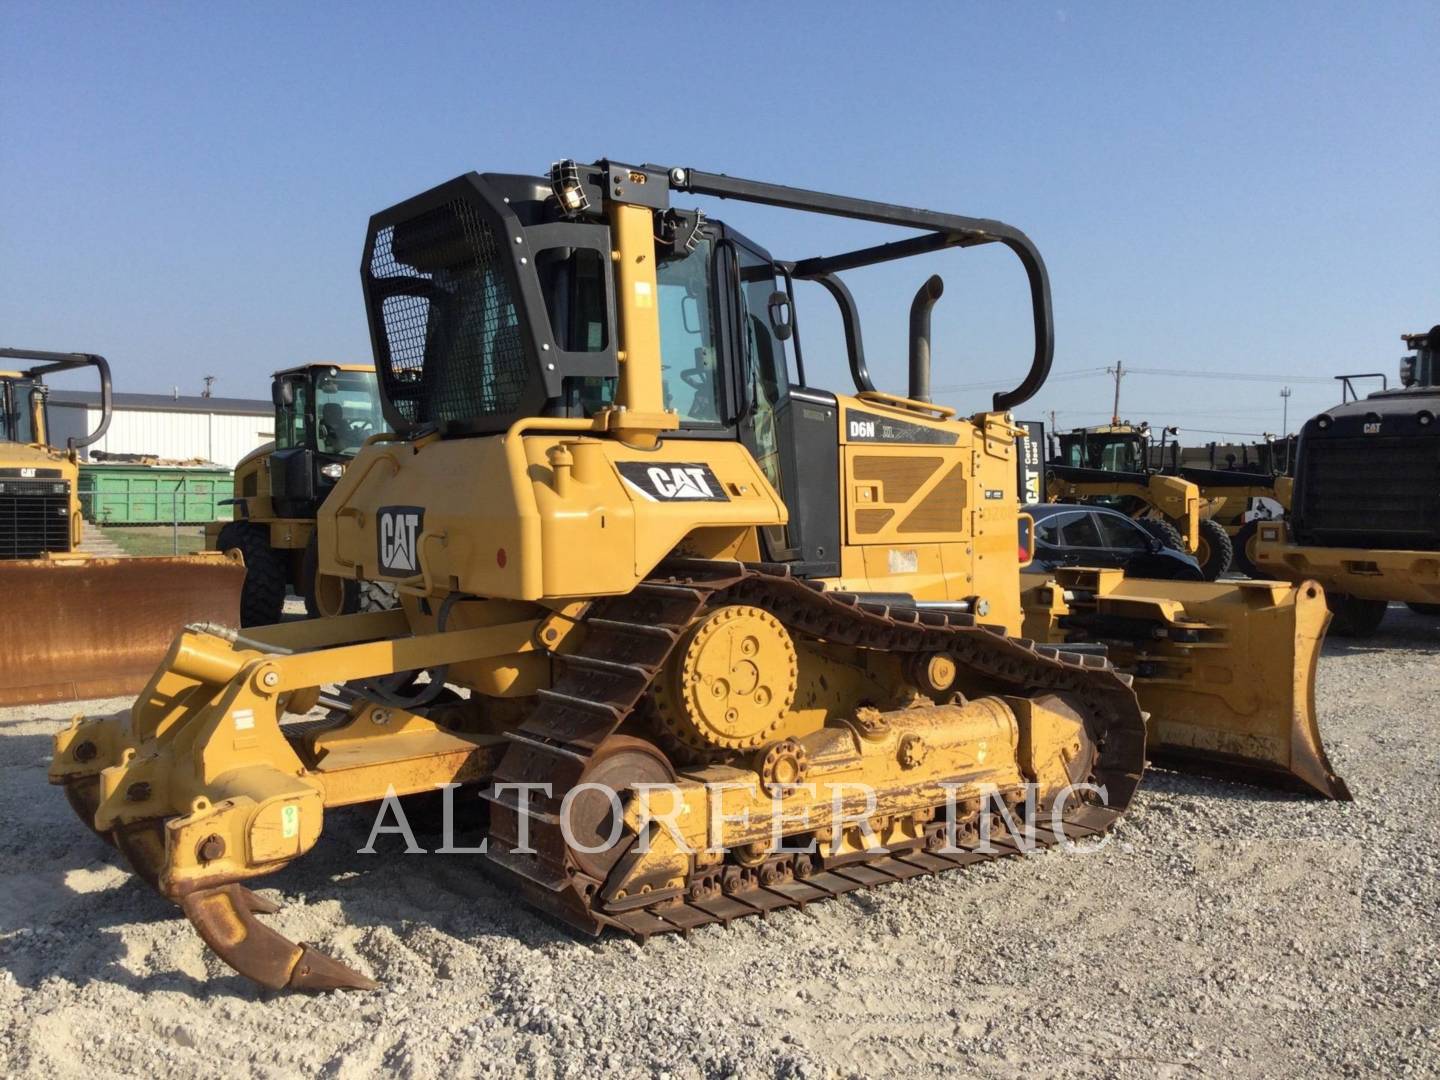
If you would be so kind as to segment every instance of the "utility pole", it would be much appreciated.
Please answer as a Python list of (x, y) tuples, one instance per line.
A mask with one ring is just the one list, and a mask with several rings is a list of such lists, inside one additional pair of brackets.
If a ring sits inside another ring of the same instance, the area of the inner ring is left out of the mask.
[(1282, 438), (1288, 435), (1288, 400), (1292, 392), (1290, 387), (1284, 386), (1279, 392), (1282, 399)]
[(1107, 367), (1106, 373), (1114, 376), (1115, 382), (1115, 389), (1112, 416), (1112, 425), (1119, 425), (1120, 421), (1119, 411), (1120, 389), (1121, 381), (1124, 375), (1123, 366), (1123, 361), (1117, 361), (1116, 365), (1112, 368)]

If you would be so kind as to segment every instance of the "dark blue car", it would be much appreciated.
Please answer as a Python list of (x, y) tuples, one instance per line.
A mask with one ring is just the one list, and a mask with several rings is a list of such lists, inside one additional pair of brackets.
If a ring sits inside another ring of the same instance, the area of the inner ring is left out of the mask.
[(1170, 547), (1131, 518), (1116, 511), (1100, 507), (1056, 503), (1031, 505), (1024, 508), (1035, 520), (1034, 553), (1032, 567), (1052, 570), (1058, 567), (1075, 566), (1121, 569), (1130, 577), (1191, 581), (1205, 580), (1198, 562), (1186, 552)]

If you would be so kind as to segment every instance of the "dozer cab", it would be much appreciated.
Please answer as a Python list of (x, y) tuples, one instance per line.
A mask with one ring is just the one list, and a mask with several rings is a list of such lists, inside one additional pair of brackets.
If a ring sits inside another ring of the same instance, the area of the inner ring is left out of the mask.
[(272, 381), (276, 438), (248, 454), (234, 469), (233, 520), (206, 526), (207, 548), (218, 551), (239, 550), (245, 559), (246, 574), (241, 603), (241, 626), (279, 623), (286, 597), (291, 592), (303, 598), (309, 617), (328, 616), (388, 608), (394, 605), (393, 591), (382, 583), (334, 577), (319, 573), (315, 518), (321, 504), (366, 440), (385, 429), (373, 366), (315, 363), (276, 372)]
[[(118, 845), (138, 873), (175, 902), (227, 964), (268, 987), (373, 987), (351, 964), (289, 941), (258, 917), (276, 907), (248, 887), (317, 844), (329, 809), (454, 786), (483, 792), (485, 862), (529, 901), (583, 932), (678, 933), (1013, 854), (1029, 842), (984, 841), (992, 820), (1007, 816), (1041, 848), (1105, 833), (1126, 809), (1151, 752), (1345, 798), (1320, 746), (1312, 702), (1314, 664), (1327, 613), (1318, 587), (1121, 582), (1109, 576), (1040, 579), (1021, 593), (1028, 519), (1019, 512), (1013, 410), (1043, 385), (1054, 352), (1049, 285), (1042, 257), (1024, 234), (1005, 224), (680, 169), (562, 161), (545, 176), (469, 173), (372, 217), (361, 277), (389, 429), (362, 448), (318, 512), (322, 572), (394, 583), (402, 608), (227, 633), (187, 629), (128, 714), (77, 721), (57, 738), (51, 774), (89, 826)], [(968, 419), (928, 399), (929, 313), (942, 285), (930, 278), (914, 301), (909, 395), (874, 387), (845, 270), (941, 249), (994, 243), (1016, 254), (1029, 283), (1035, 349), (1017, 386)], [(671, 200), (708, 195), (912, 229), (898, 242), (790, 262), (732, 228)], [(791, 283), (818, 281), (839, 306), (854, 388), (830, 392), (809, 382)]]
[[(167, 648), (178, 624), (193, 620), (231, 620), (240, 576), (238, 565), (217, 557), (95, 558), (78, 551), (84, 527), (78, 495), (79, 451), (104, 436), (111, 418), (111, 380), (108, 362), (99, 355), (0, 348), (0, 365), (18, 361), (29, 366), (0, 372), (0, 597), (0, 706), (115, 695), (140, 689)], [(50, 444), (46, 376), (87, 368), (96, 370), (101, 388), (101, 421), (94, 431), (59, 448)]]
[[(1261, 574), (1283, 580), (1313, 579), (1324, 584), (1336, 634), (1365, 638), (1378, 630), (1390, 601), (1400, 601), (1426, 616), (1440, 614), (1440, 437), (1435, 418), (1440, 415), (1440, 325), (1426, 332), (1401, 335), (1413, 353), (1401, 358), (1401, 386), (1390, 389), (1383, 375), (1342, 375), (1342, 403), (1307, 421), (1299, 436), (1292, 506), (1286, 520), (1258, 523), (1255, 562)], [(1380, 377), (1383, 389), (1360, 399), (1353, 391), (1352, 379)]]
[(1127, 423), (1079, 429), (1057, 435), (1058, 451), (1046, 466), (1047, 496), (1051, 502), (1077, 502), (1108, 506), (1130, 516), (1164, 542), (1194, 555), (1207, 581), (1216, 580), (1231, 565), (1232, 549), (1229, 533), (1211, 514), (1225, 498), (1205, 497), (1197, 483), (1186, 476), (1165, 473), (1150, 467), (1150, 430), (1148, 425), (1133, 426)]

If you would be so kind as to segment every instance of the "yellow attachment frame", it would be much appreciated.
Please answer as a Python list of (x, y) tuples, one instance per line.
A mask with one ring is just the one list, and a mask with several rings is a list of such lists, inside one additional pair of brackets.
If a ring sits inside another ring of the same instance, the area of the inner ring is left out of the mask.
[(404, 709), (357, 701), (343, 718), (328, 725), (281, 724), (286, 712), (308, 712), (323, 685), (466, 662), (505, 666), (536, 650), (552, 626), (537, 607), (534, 616), (437, 633), (411, 635), (405, 614), (398, 610), (262, 628), (245, 636), (191, 627), (177, 637), (168, 656), (128, 714), (75, 722), (57, 736), (50, 781), (88, 792), (94, 804), (93, 826), (102, 835), (139, 827), (163, 827), (163, 858), (150, 871), (162, 893), (178, 899), (195, 890), (267, 873), (308, 850), (320, 836), (324, 809), (428, 790), (489, 775), (503, 747), (498, 737), (456, 734)]

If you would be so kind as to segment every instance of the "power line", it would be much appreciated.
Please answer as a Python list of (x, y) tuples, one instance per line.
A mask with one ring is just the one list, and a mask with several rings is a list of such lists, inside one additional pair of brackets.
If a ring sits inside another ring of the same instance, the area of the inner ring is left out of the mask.
[[(1274, 374), (1186, 369), (1124, 368), (1121, 376), (1116, 375), (1117, 366), (1075, 369), (1050, 375), (1046, 383), (1105, 376), (1118, 379), (1124, 375), (1136, 374), (1167, 377), (1236, 381), (1247, 381), (1333, 385), (1334, 379), (1330, 377), (1287, 374)], [(986, 381), (933, 387), (935, 393), (995, 388), (1006, 384), (1002, 378)]]
[[(1005, 379), (998, 378), (990, 380), (963, 384), (940, 385), (932, 387), (932, 393), (946, 393), (967, 390), (992, 389), (1008, 385)], [(1076, 369), (1052, 374), (1047, 377), (1046, 384), (1063, 381), (1101, 376), (1106, 374), (1107, 369), (1103, 367), (1086, 369)]]
[(1278, 382), (1284, 383), (1295, 382), (1333, 384), (1334, 379), (1329, 377), (1245, 372), (1201, 371), (1190, 369), (1156, 369), (1128, 368), (1127, 373), (1188, 378)]

